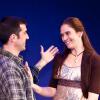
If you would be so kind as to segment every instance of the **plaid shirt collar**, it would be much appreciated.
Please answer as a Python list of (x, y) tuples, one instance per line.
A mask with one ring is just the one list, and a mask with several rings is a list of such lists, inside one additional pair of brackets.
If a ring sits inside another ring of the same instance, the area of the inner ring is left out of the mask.
[(16, 63), (22, 64), (23, 62), (23, 57), (19, 55), (19, 57), (18, 57), (14, 55), (8, 51), (4, 50), (1, 48), (0, 49), (0, 54), (1, 54), (8, 57), (9, 59), (13, 59)]

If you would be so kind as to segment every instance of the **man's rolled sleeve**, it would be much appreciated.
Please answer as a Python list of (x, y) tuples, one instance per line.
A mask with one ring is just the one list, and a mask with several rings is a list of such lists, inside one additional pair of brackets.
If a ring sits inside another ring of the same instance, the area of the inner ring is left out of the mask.
[(30, 70), (32, 70), (32, 74), (34, 78), (34, 83), (38, 83), (39, 81), (38, 77), (39, 71), (39, 69), (35, 66)]

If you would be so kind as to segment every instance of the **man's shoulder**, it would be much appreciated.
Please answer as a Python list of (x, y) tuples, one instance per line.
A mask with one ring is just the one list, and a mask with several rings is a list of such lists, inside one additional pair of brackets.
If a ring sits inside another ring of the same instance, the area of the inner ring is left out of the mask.
[(2, 66), (1, 69), (4, 65), (5, 67), (5, 63), (6, 65), (9, 61), (9, 58), (1, 54), (0, 55), (0, 66)]
[(16, 63), (8, 57), (4, 56), (5, 55), (0, 55), (0, 67), (1, 65), (0, 69), (3, 73), (4, 72), (8, 70), (15, 69), (16, 65)]

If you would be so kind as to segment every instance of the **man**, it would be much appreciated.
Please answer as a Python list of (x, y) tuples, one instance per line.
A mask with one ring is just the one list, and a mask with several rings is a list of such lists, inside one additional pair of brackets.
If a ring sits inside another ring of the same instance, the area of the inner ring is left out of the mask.
[[(0, 25), (0, 40), (2, 44), (2, 48), (0, 50), (0, 100), (35, 100), (35, 97), (32, 90), (31, 83), (27, 74), (24, 67), (23, 60), (20, 56), (19, 58), (19, 53), (24, 50), (25, 50), (26, 40), (30, 38), (29, 37), (27, 33), (27, 29), (25, 20), (17, 17), (13, 17), (9, 16), (11, 17), (6, 17), (1, 20)], [(43, 67), (44, 66), (53, 59), (55, 55), (58, 51), (57, 47), (51, 46), (48, 50), (44, 52), (44, 50), (42, 46), (41, 49), (41, 58), (39, 62), (34, 66), (34, 71), (33, 69), (34, 75), (34, 77), (37, 78), (38, 73)], [(27, 66), (28, 66), (27, 62), (26, 65)]]

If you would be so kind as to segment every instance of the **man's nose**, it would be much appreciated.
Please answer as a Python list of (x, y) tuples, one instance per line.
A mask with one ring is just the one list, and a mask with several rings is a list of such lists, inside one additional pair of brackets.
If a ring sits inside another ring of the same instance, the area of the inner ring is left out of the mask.
[(29, 39), (29, 35), (27, 33), (27, 39)]

